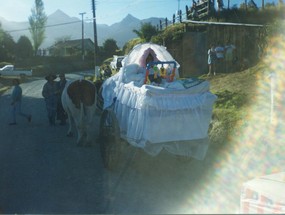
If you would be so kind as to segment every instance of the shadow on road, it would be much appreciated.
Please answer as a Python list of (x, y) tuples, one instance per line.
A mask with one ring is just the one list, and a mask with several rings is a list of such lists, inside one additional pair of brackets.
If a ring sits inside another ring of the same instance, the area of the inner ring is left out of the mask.
[[(44, 101), (41, 96), (41, 92), (43, 82), (32, 82), (23, 87), (24, 99), (23, 97), (22, 107), (22, 111), (33, 115), (31, 124), (24, 118), (17, 117), (18, 124), (14, 126), (9, 126), (10, 118), (10, 102), (9, 91), (0, 97), (0, 134), (1, 138), (0, 151), (0, 167), (1, 171), (0, 182), (0, 204), (1, 212), (6, 214), (13, 213), (103, 213), (105, 208), (105, 195), (106, 191), (104, 186), (105, 174), (98, 148), (96, 142), (90, 147), (76, 147), (76, 138), (70, 138), (66, 136), (67, 126), (49, 126)], [(96, 136), (96, 128), (94, 128), (94, 136)]]

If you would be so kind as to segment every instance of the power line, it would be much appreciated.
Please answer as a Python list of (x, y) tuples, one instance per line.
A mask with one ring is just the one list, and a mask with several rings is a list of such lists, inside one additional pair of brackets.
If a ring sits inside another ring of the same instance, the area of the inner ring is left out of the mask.
[[(82, 22), (79, 20), (77, 21), (69, 22), (56, 24), (50, 25), (45, 26), (45, 28), (47, 28), (59, 26), (72, 24)], [(11, 30), (5, 32), (11, 33), (13, 32), (24, 31), (29, 30), (29, 28), (26, 28), (24, 29)], [(93, 20), (91, 19), (90, 19), (88, 20)]]

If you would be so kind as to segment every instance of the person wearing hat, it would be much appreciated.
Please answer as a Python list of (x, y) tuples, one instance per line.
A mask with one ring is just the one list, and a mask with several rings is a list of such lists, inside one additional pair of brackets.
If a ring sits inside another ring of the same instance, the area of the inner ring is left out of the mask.
[(60, 120), (60, 125), (65, 125), (66, 123), (67, 115), (62, 105), (61, 98), (61, 96), (67, 82), (66, 78), (64, 73), (60, 73), (59, 76), (60, 80), (57, 82), (59, 93), (58, 97), (57, 110), (57, 120)]
[(12, 122), (8, 124), (11, 125), (17, 125), (16, 118), (16, 116), (17, 114), (23, 117), (27, 118), (28, 122), (31, 122), (32, 116), (33, 115), (23, 113), (21, 109), (22, 97), (22, 89), (19, 85), (20, 83), (19, 79), (13, 79), (13, 82), (12, 82), (14, 86), (11, 97), (12, 100), (11, 103), (12, 110), (11, 108), (12, 114)]
[(49, 123), (52, 127), (53, 126), (55, 125), (56, 115), (57, 106), (58, 98), (58, 92), (59, 92), (57, 84), (54, 80), (58, 77), (56, 75), (52, 74), (48, 74), (45, 78), (47, 81), (44, 85), (43, 87), (42, 94), (45, 100), (47, 112)]

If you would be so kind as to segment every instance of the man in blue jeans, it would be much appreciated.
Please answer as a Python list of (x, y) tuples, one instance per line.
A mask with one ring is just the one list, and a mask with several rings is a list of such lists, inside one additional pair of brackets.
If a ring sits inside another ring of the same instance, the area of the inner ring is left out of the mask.
[(12, 99), (11, 104), (12, 110), (11, 108), (12, 118), (12, 122), (8, 124), (11, 125), (15, 125), (17, 124), (16, 119), (16, 115), (19, 115), (23, 117), (27, 118), (28, 122), (32, 122), (31, 121), (32, 116), (30, 114), (26, 114), (22, 112), (21, 108), (22, 98), (22, 90), (20, 86), (18, 85), (20, 84), (19, 79), (13, 79), (13, 84), (14, 86), (11, 97)]

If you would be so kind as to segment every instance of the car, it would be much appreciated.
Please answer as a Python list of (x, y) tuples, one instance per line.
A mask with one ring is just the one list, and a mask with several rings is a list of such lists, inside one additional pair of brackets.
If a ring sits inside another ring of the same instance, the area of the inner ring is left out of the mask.
[(14, 70), (14, 66), (12, 65), (5, 65), (4, 67), (0, 68), (0, 71), (13, 71)]
[(110, 64), (111, 68), (117, 70), (119, 70), (122, 66), (122, 60), (123, 60), (125, 56), (121, 56), (113, 55), (113, 59), (111, 63)]
[(5, 67), (0, 68), (0, 76), (18, 76), (23, 77), (28, 76), (32, 76), (32, 70), (22, 70), (16, 69), (15, 70), (14, 65), (7, 65), (3, 66)]

